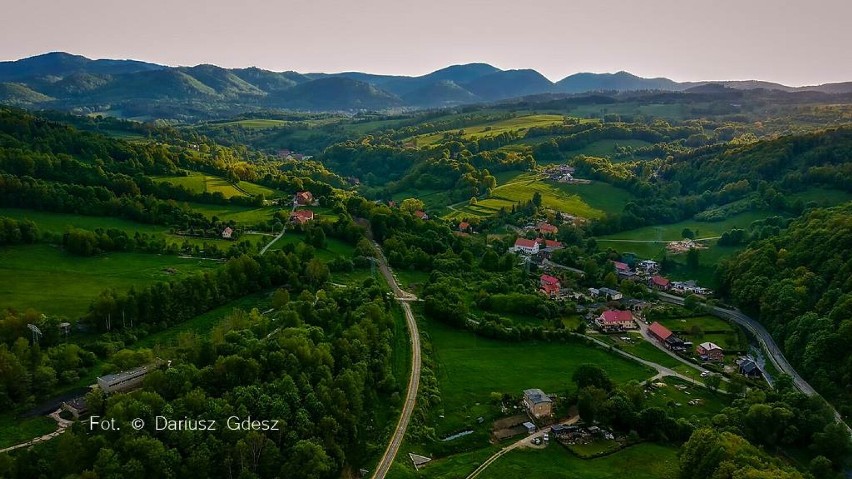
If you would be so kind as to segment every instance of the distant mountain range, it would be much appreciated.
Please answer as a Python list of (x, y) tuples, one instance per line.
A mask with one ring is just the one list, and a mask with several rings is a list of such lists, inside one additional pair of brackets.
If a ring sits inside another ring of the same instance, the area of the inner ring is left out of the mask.
[(764, 81), (730, 81), (678, 82), (665, 78), (642, 78), (623, 71), (615, 73), (577, 73), (553, 83), (535, 70), (502, 70), (487, 64), (479, 63), (452, 66), (418, 77), (369, 74), (361, 72), (321, 73), (274, 72), (257, 68), (227, 69), (211, 65), (200, 65), (193, 67), (171, 67), (132, 60), (92, 60), (82, 56), (55, 52), (14, 61), (0, 62), (0, 103), (33, 108), (88, 109), (92, 111), (135, 111), (150, 105), (192, 105), (196, 109), (215, 104), (220, 109), (237, 108), (273, 108), (315, 111), (344, 111), (428, 108), (497, 101), (533, 95), (639, 91), (706, 92), (705, 86), (744, 90), (761, 88), (788, 92), (811, 91), (832, 94), (852, 93), (852, 82), (827, 84), (807, 87), (792, 87)]

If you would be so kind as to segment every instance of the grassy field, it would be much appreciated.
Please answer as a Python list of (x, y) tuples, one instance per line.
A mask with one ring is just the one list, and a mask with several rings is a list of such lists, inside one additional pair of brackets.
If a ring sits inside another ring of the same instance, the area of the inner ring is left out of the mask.
[(552, 444), (542, 450), (524, 449), (512, 451), (496, 461), (478, 477), (482, 479), (521, 479), (572, 478), (619, 479), (626, 476), (635, 479), (673, 479), (677, 477), (678, 469), (677, 450), (673, 447), (647, 443), (630, 446), (623, 450), (604, 457), (592, 459), (580, 459), (558, 444)]
[(607, 184), (596, 182), (586, 185), (571, 185), (542, 180), (539, 175), (532, 173), (523, 173), (516, 176), (508, 182), (495, 188), (489, 198), (478, 201), (476, 205), (463, 204), (455, 207), (457, 209), (446, 216), (451, 219), (457, 219), (465, 217), (483, 217), (495, 214), (502, 208), (510, 210), (513, 204), (530, 201), (535, 192), (542, 194), (542, 206), (581, 217), (594, 219), (603, 217), (607, 213), (619, 212), (632, 197), (630, 193)]
[(188, 203), (192, 209), (201, 213), (210, 218), (216, 217), (220, 220), (225, 221), (234, 221), (239, 224), (254, 225), (265, 222), (273, 218), (273, 214), (280, 208), (276, 207), (260, 207), (229, 205), (217, 205), (194, 203)]
[(218, 123), (214, 124), (218, 126), (237, 126), (248, 129), (266, 129), (278, 127), (286, 125), (288, 122), (284, 120), (272, 119), (246, 119), (244, 120), (240, 120)]
[[(326, 248), (316, 250), (316, 257), (326, 261), (331, 260), (338, 256), (342, 256), (347, 258), (351, 258), (354, 251), (354, 247), (340, 240), (333, 238), (326, 238)], [(282, 249), (287, 244), (297, 244), (304, 243), (304, 234), (288, 231), (285, 235), (274, 244), (270, 249), (273, 250)]]
[[(665, 387), (657, 388), (650, 394), (646, 396), (646, 406), (654, 406), (666, 409), (672, 416), (688, 418), (694, 416), (709, 419), (719, 413), (730, 404), (730, 397), (721, 393), (715, 393), (703, 387), (696, 386), (673, 377), (667, 377), (660, 381), (666, 385)], [(696, 399), (701, 400), (701, 404), (693, 405), (688, 403)], [(674, 386), (687, 386), (683, 391)]]
[(254, 308), (263, 311), (269, 308), (269, 293), (259, 293), (243, 297), (188, 320), (174, 325), (165, 330), (150, 334), (133, 345), (133, 349), (146, 348), (153, 348), (159, 346), (172, 346), (180, 334), (187, 332), (192, 332), (201, 335), (207, 334), (220, 323), (222, 319), (237, 309), (248, 311)]
[(27, 441), (36, 437), (50, 433), (57, 429), (57, 423), (53, 420), (45, 416), (40, 416), (24, 419), (19, 419), (10, 414), (5, 414), (0, 417), (0, 448), (4, 448)]
[(493, 416), (494, 408), (489, 404), (491, 392), (519, 394), (526, 388), (540, 388), (547, 392), (562, 393), (572, 388), (571, 375), (582, 363), (593, 363), (603, 366), (615, 382), (646, 379), (653, 374), (640, 365), (607, 352), (584, 344), (570, 343), (542, 343), (534, 342), (512, 343), (482, 338), (468, 332), (457, 330), (437, 322), (423, 321), (432, 343), (438, 365), (437, 375), (442, 397), (444, 418), (439, 418), (435, 427), (440, 435), (455, 432), (471, 424), (477, 416)]
[[(202, 245), (204, 243), (215, 244), (221, 248), (228, 248), (232, 242), (218, 238), (197, 238), (178, 236), (170, 233), (167, 226), (138, 223), (120, 218), (103, 216), (89, 216), (11, 208), (0, 208), (0, 216), (18, 219), (27, 219), (36, 223), (41, 233), (48, 232), (61, 234), (72, 228), (78, 228), (92, 230), (99, 229), (118, 229), (124, 231), (131, 237), (136, 233), (163, 236), (167, 242), (181, 245), (186, 241), (192, 244)], [(257, 237), (253, 235), (245, 235), (244, 239), (256, 241)], [(211, 205), (198, 205), (206, 208)], [(239, 208), (237, 207), (222, 207), (226, 208)]]
[(242, 196), (264, 194), (269, 198), (278, 195), (277, 191), (249, 182), (241, 181), (237, 186), (233, 185), (223, 178), (196, 172), (192, 172), (189, 176), (180, 176), (158, 177), (153, 179), (178, 186), (182, 186), (190, 191), (197, 193), (213, 193), (218, 192), (222, 194), (227, 198), (235, 196)]
[(605, 105), (579, 105), (571, 109), (570, 115), (584, 118), (589, 117), (601, 117), (607, 113), (611, 113), (621, 115), (631, 115), (640, 114), (644, 116), (661, 118), (675, 120), (681, 120), (686, 118), (687, 112), (685, 111), (686, 105), (682, 104), (646, 104), (626, 103), (609, 104)]
[[(15, 280), (5, 281), (0, 286), (0, 308), (11, 308), (22, 310), (33, 308), (44, 313), (64, 316), (73, 318), (86, 312), (91, 301), (103, 290), (109, 288), (124, 291), (135, 285), (143, 285), (183, 277), (200, 270), (217, 268), (221, 263), (194, 259), (183, 259), (173, 256), (130, 253), (113, 253), (89, 257), (79, 257), (64, 253), (54, 246), (41, 244), (37, 245), (17, 246), (0, 249), (0, 275)], [(166, 272), (165, 268), (174, 268), (177, 272), (173, 274)]]
[(556, 124), (561, 124), (564, 120), (564, 116), (551, 114), (539, 114), (535, 115), (526, 115), (493, 122), (474, 125), (452, 130), (441, 131), (419, 136), (409, 139), (416, 142), (417, 147), (429, 146), (438, 142), (442, 139), (445, 133), (454, 133), (464, 129), (464, 139), (471, 140), (491, 136), (495, 136), (502, 133), (512, 131), (520, 131), (528, 129), (532, 127), (538, 127)]

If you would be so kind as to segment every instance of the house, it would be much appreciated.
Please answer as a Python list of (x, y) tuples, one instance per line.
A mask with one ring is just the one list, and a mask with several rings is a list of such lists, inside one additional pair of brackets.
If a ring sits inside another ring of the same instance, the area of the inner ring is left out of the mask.
[(634, 329), (637, 327), (633, 315), (631, 311), (614, 310), (605, 310), (595, 321), (596, 324), (601, 331), (606, 332), (620, 331), (630, 329)]
[(461, 221), (458, 226), (458, 230), (461, 232), (467, 232), (470, 228), (470, 224), (467, 222)]
[(677, 292), (684, 293), (692, 293), (702, 295), (707, 295), (712, 294), (712, 290), (697, 285), (697, 284), (693, 279), (688, 281), (680, 282), (672, 282), (672, 290)]
[(722, 361), (724, 358), (724, 353), (723, 349), (714, 343), (710, 342), (703, 342), (696, 348), (696, 352), (703, 358), (701, 359), (706, 358), (710, 360), (718, 361)]
[(151, 370), (155, 369), (156, 365), (144, 366), (129, 370), (103, 376), (97, 378), (97, 383), (102, 391), (107, 393), (127, 391), (139, 387), (142, 383), (145, 377)]
[(429, 218), (428, 214), (421, 210), (416, 210), (414, 213), (414, 215), (418, 218), (422, 220), (428, 220)]
[(623, 294), (620, 292), (610, 288), (604, 287), (599, 289), (599, 296), (603, 297), (609, 301), (619, 300), (623, 298)]
[(738, 366), (738, 372), (744, 376), (754, 379), (762, 377), (762, 372), (756, 362), (752, 358), (748, 357), (741, 357), (736, 362)]
[(291, 213), (290, 220), (294, 223), (301, 225), (303, 225), (313, 220), (314, 218), (314, 212), (310, 210), (296, 210)]
[(552, 400), (540, 389), (528, 389), (524, 391), (523, 402), (527, 410), (533, 417), (538, 418), (549, 416), (552, 414)]
[(527, 254), (535, 254), (539, 252), (539, 243), (536, 241), (523, 238), (518, 238), (515, 242), (513, 247), (509, 249), (514, 252), (519, 252)]
[(558, 295), (561, 287), (560, 281), (555, 277), (549, 275), (543, 274), (540, 278), (540, 291), (545, 294), (552, 297), (553, 296)]
[(62, 402), (61, 409), (70, 413), (76, 420), (87, 414), (89, 409), (86, 401), (85, 396), (80, 396), (67, 401)]
[(636, 271), (643, 274), (647, 275), (651, 275), (659, 272), (659, 265), (656, 261), (650, 260), (642, 260), (636, 264)]
[(665, 291), (670, 289), (671, 285), (668, 279), (658, 275), (653, 275), (648, 281), (649, 286), (657, 289)]
[(227, 227), (222, 231), (221, 236), (224, 239), (231, 239), (231, 238), (233, 234), (233, 229), (229, 227)]
[(563, 245), (561, 242), (542, 238), (539, 238), (535, 241), (539, 242), (540, 250), (544, 252), (552, 252), (559, 249), (563, 249)]
[(294, 198), (294, 203), (301, 205), (311, 205), (314, 200), (312, 193), (308, 191), (301, 191), (297, 192)]
[(558, 229), (557, 227), (546, 222), (539, 222), (536, 228), (541, 234), (552, 234), (554, 235), (558, 233)]
[(614, 261), (613, 263), (617, 273), (628, 272), (630, 271), (630, 268), (628, 264), (622, 262)]

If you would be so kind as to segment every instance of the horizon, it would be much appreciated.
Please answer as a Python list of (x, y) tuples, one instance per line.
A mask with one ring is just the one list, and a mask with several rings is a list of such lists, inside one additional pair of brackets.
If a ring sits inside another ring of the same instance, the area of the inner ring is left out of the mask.
[(291, 72), (306, 75), (324, 74), (329, 75), (336, 75), (352, 73), (405, 77), (417, 77), (422, 76), (451, 67), (478, 64), (488, 65), (504, 71), (529, 69), (539, 73), (554, 84), (559, 81), (574, 75), (585, 74), (593, 74), (597, 75), (625, 73), (647, 79), (665, 78), (680, 83), (687, 83), (743, 82), (752, 81), (774, 83), (789, 87), (806, 87), (837, 83), (844, 83), (852, 81), (852, 79), (826, 82), (817, 84), (797, 85), (785, 83), (771, 79), (755, 78), (718, 78), (694, 80), (680, 80), (666, 74), (649, 76), (642, 75), (623, 69), (612, 71), (576, 71), (557, 78), (552, 78), (535, 68), (504, 68), (487, 61), (473, 61), (465, 63), (458, 63), (450, 64), (422, 73), (413, 74), (393, 73), (379, 73), (367, 70), (317, 71), (301, 71), (293, 69), (276, 70), (257, 65), (235, 66), (225, 66), (212, 63), (202, 63), (173, 65), (150, 61), (140, 58), (125, 57), (95, 58), (82, 54), (65, 51), (50, 51), (14, 59), (0, 59), (0, 63), (9, 62), (15, 62), (55, 54), (63, 54), (82, 57), (93, 60), (136, 61), (157, 65), (169, 68), (190, 68), (205, 65), (211, 65), (227, 69), (237, 69), (256, 68), (276, 73)]
[(217, 65), (226, 68), (258, 67), (266, 70), (333, 73), (355, 71), (386, 75), (419, 76), (449, 65), (485, 62), (504, 70), (532, 68), (554, 82), (573, 73), (627, 71), (644, 78), (665, 77), (679, 82), (758, 80), (797, 86), (852, 81), (852, 62), (825, 62), (825, 58), (847, 58), (846, 45), (852, 44), (852, 32), (845, 23), (852, 15), (852, 4), (839, 0), (779, 3), (768, 0), (741, 1), (721, 0), (710, 7), (692, 2), (657, 0), (639, 3), (626, 0), (606, 0), (590, 5), (541, 0), (517, 9), (514, 3), (472, 1), (460, 3), (447, 0), (403, 5), (387, 0), (366, 0), (357, 4), (298, 0), (271, 5), (260, 0), (247, 0), (237, 5), (222, 0), (174, 2), (162, 0), (116, 6), (107, 0), (83, 0), (79, 2), (36, 0), (7, 6), (8, 17), (17, 19), (0, 32), (0, 58), (20, 59), (51, 51), (73, 52), (90, 58), (135, 59), (170, 66)]

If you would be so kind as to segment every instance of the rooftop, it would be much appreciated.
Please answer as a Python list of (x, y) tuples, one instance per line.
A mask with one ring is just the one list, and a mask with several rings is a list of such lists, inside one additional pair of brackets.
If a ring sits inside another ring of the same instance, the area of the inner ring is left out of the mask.
[(540, 389), (528, 389), (524, 391), (524, 395), (528, 400), (534, 404), (548, 403), (552, 402), (549, 396), (548, 396)]

